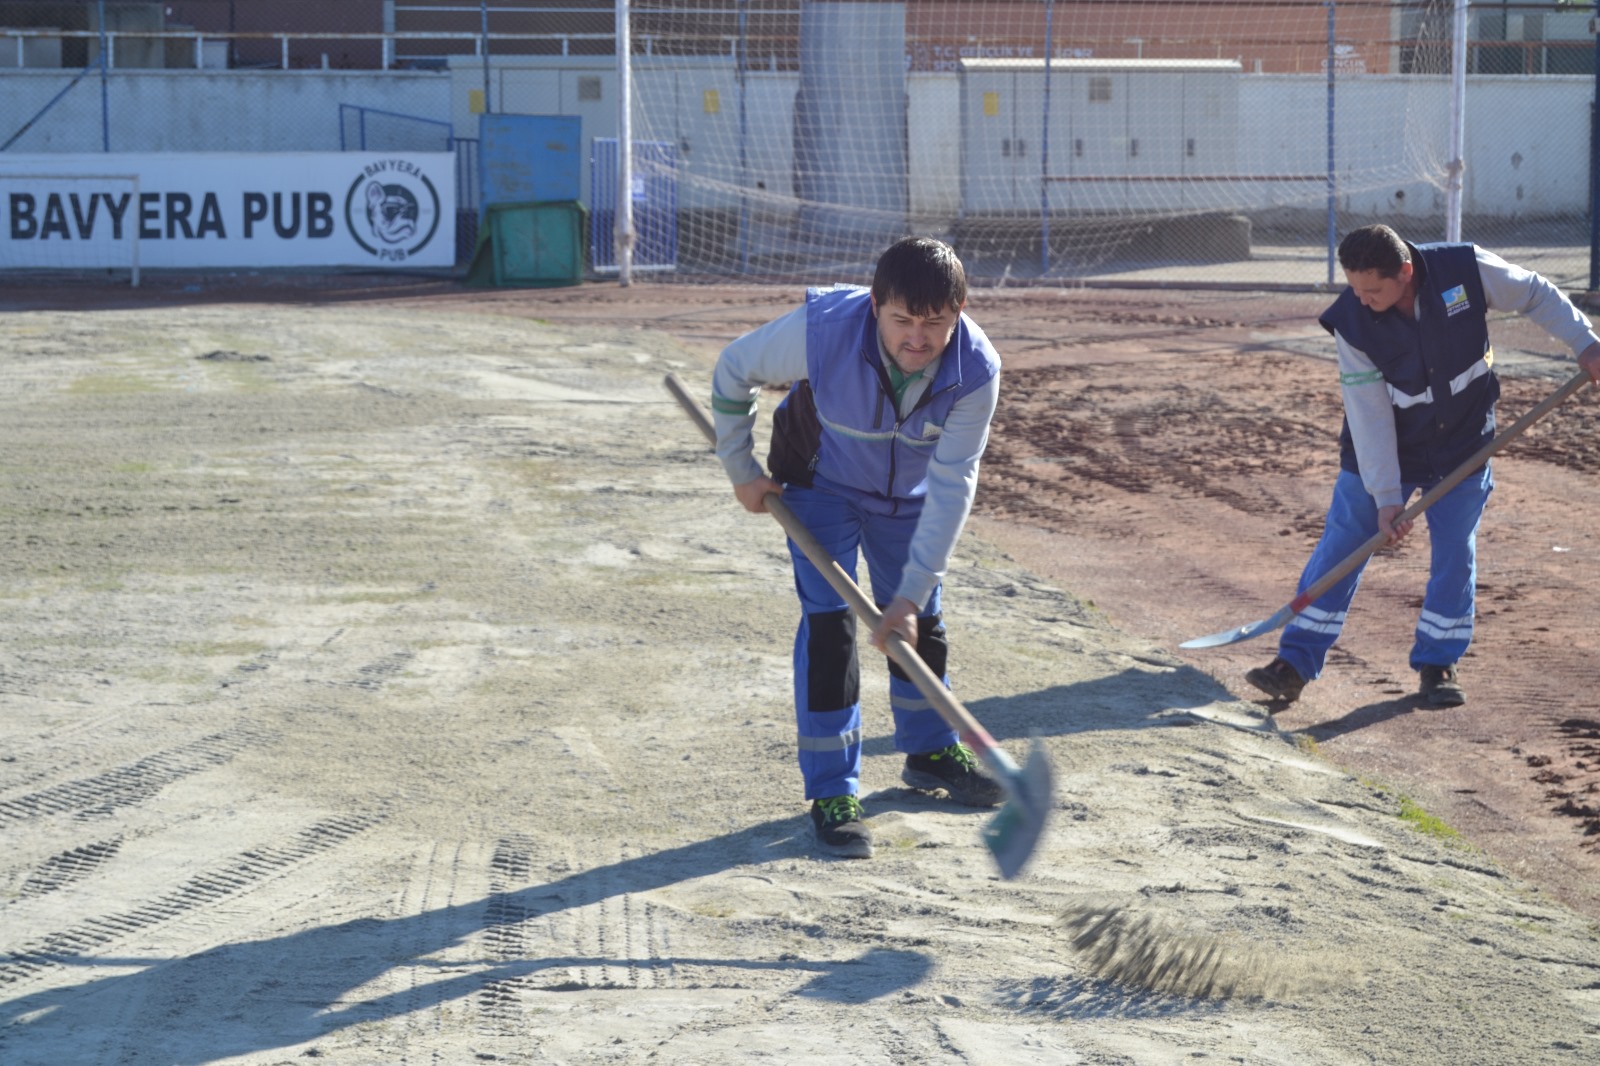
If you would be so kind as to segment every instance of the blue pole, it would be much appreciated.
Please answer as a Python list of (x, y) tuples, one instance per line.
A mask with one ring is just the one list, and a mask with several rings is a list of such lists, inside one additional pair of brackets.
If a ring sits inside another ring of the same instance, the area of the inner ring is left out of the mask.
[(1330, 286), (1334, 284), (1337, 235), (1336, 209), (1335, 96), (1335, 52), (1336, 0), (1328, 0), (1327, 43), (1327, 281)]
[[(1595, 84), (1594, 99), (1591, 105), (1590, 188), (1589, 204), (1590, 224), (1590, 264), (1588, 289), (1592, 292), (1600, 287), (1600, 32), (1595, 37)], [(1594, 8), (1596, 18), (1600, 20), (1600, 0), (1596, 1)]]
[(1048, 276), (1050, 268), (1049, 146), (1049, 137), (1051, 93), (1051, 58), (1053, 50), (1053, 0), (1046, 0), (1046, 6), (1043, 103), (1043, 116), (1041, 134), (1041, 188), (1040, 192), (1041, 224), (1040, 277)]
[(739, 90), (739, 153), (741, 190), (738, 238), (738, 255), (742, 273), (748, 273), (749, 239), (749, 177), (747, 157), (747, 139), (748, 133), (746, 97), (746, 74), (748, 63), (747, 18), (748, 0), (738, 0), (738, 47), (736, 72)]
[(481, 46), (483, 65), (484, 104), (484, 114), (493, 114), (490, 95), (490, 87), (489, 51), (490, 47), (487, 0), (480, 0)]
[(103, 151), (109, 153), (109, 116), (107, 60), (107, 44), (108, 40), (106, 28), (105, 5), (104, 0), (99, 0), (98, 10), (99, 16), (100, 47), (99, 62), (102, 100), (102, 133)]

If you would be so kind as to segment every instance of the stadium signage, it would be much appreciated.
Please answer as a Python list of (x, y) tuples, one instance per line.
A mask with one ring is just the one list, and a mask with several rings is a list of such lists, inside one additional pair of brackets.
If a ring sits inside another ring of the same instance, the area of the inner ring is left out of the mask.
[(447, 153), (311, 153), (203, 154), (124, 154), (8, 156), (0, 168), (0, 266), (43, 268), (119, 266), (129, 261), (131, 242), (138, 242), (138, 260), (144, 267), (352, 267), (451, 266), (455, 259), (454, 155)]

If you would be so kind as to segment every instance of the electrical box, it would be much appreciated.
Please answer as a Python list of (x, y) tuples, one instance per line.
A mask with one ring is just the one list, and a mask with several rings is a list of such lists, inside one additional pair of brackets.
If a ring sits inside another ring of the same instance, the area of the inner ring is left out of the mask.
[(1240, 63), (1232, 60), (1051, 60), (1017, 60), (964, 59), (960, 64), (962, 143), (962, 208), (964, 214), (1036, 215), (1043, 210), (1083, 214), (1204, 208), (1206, 185), (1195, 177), (1232, 177), (1238, 163)]

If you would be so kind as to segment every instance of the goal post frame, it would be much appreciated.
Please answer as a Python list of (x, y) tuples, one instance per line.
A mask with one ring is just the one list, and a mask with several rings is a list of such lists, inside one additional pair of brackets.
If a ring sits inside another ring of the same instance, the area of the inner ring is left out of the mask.
[(23, 172), (10, 172), (0, 169), (0, 181), (25, 180), (39, 182), (115, 181), (129, 183), (131, 190), (130, 206), (134, 209), (131, 225), (122, 239), (129, 245), (128, 269), (130, 273), (130, 285), (135, 288), (139, 287), (141, 278), (140, 261), (140, 245), (137, 218), (137, 206), (139, 202), (141, 187), (140, 176), (136, 173), (104, 173), (96, 172), (58, 173), (31, 171)]

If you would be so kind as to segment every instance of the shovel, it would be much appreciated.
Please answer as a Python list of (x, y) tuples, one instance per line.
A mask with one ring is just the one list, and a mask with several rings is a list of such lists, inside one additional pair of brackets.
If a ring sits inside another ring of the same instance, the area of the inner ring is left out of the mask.
[[(1015, 878), (1032, 854), (1043, 831), (1053, 803), (1053, 770), (1040, 742), (1034, 738), (1025, 765), (1019, 767), (964, 706), (960, 704), (905, 639), (891, 631), (885, 643), (887, 654), (900, 666), (943, 719), (981, 759), (1003, 787), (1008, 799), (982, 832), (982, 840), (994, 856), (1003, 879)], [(864, 623), (876, 629), (881, 613), (837, 562), (827, 553), (776, 493), (767, 493), (764, 503), (792, 539)], [(667, 374), (664, 384), (713, 445), (716, 437), (712, 423), (675, 374)]]
[[(1380, 531), (1270, 617), (1235, 628), (1184, 642), (1178, 646), (1187, 649), (1212, 648), (1241, 642), (1280, 628), (1359, 566), (1386, 542), (1386, 535)], [(1590, 379), (1586, 371), (1580, 371), (1514, 424), (1495, 437), (1397, 516), (1396, 523), (1414, 519), (1547, 413), (1568, 398)]]

